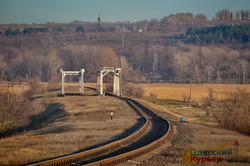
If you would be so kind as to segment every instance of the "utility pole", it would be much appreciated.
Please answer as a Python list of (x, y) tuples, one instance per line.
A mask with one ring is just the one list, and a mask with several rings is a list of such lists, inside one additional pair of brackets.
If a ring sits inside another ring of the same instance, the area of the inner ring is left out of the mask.
[(125, 45), (125, 36), (123, 31), (122, 33), (122, 46), (124, 49)]
[(149, 68), (149, 42), (147, 38), (145, 41), (145, 50), (144, 65), (144, 70), (143, 68), (144, 72), (148, 73), (150, 69)]
[(200, 84), (202, 87), (202, 78), (203, 80), (202, 75), (202, 57), (201, 44), (201, 40), (200, 38), (199, 45), (198, 60), (197, 66), (198, 68), (198, 73), (197, 82), (197, 86)]
[(158, 65), (158, 56), (155, 50), (153, 57), (153, 64), (152, 71), (156, 73), (158, 73), (159, 68)]

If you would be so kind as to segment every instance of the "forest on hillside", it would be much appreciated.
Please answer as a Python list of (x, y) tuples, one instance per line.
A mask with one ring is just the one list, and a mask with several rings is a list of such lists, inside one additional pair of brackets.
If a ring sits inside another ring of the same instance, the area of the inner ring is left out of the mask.
[(242, 10), (234, 14), (228, 10), (225, 9), (218, 12), (214, 20), (207, 20), (206, 16), (201, 14), (195, 15), (191, 13), (183, 13), (175, 14), (164, 17), (160, 20), (156, 19), (142, 21), (134, 23), (96, 23), (91, 23), (76, 21), (66, 24), (53, 23), (28, 25), (24, 24), (0, 25), (0, 79), (8, 81), (12, 81), (27, 80), (31, 78), (37, 77), (44, 81), (55, 79), (60, 77), (60, 69), (67, 70), (79, 70), (83, 68), (86, 70), (85, 79), (87, 81), (96, 82), (96, 72), (99, 68), (104, 66), (113, 67), (121, 67), (123, 70), (123, 79), (132, 82), (164, 82), (187, 83), (210, 83), (214, 82), (219, 83), (249, 83), (250, 75), (250, 43), (249, 45), (250, 36), (249, 11)]
[(248, 43), (250, 40), (250, 25), (246, 25), (242, 24), (244, 25), (223, 25), (211, 27), (201, 28), (202, 29), (194, 28), (192, 27), (187, 30), (186, 36), (189, 37), (189, 42), (196, 44), (202, 43), (203, 44), (212, 44), (227, 43), (231, 44), (238, 43)]

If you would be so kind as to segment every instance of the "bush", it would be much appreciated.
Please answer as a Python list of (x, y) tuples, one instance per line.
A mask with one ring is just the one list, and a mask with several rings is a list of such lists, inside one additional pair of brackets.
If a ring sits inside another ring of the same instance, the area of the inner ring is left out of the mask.
[(29, 90), (27, 90), (24, 94), (24, 96), (29, 97), (35, 94), (37, 94), (44, 93), (44, 89), (39, 78), (32, 78), (34, 79), (30, 79), (28, 82)]
[(0, 95), (0, 137), (2, 137), (5, 133), (14, 128), (19, 126), (23, 126), (28, 120), (27, 121), (29, 114), (29, 113), (32, 108), (31, 102), (27, 100), (19, 95), (9, 93), (5, 92), (1, 92)]
[(157, 98), (159, 96), (156, 94), (151, 92), (149, 95), (151, 96), (149, 97)]
[(207, 96), (203, 98), (202, 99), (202, 104), (203, 102), (202, 106), (205, 107), (211, 107), (213, 103), (215, 100), (214, 94), (214, 90), (211, 88), (209, 88), (208, 91), (208, 96)]
[(61, 78), (56, 78), (52, 79), (48, 82), (47, 89), (49, 91), (55, 90), (59, 88), (60, 88), (59, 84), (61, 80), (59, 79)]
[[(124, 82), (122, 84), (122, 94), (123, 96), (134, 97), (139, 98), (143, 97), (144, 93), (144, 89), (140, 86), (132, 83), (128, 83)], [(106, 89), (107, 91), (112, 93), (113, 91), (113, 85), (114, 84), (111, 83), (107, 84)]]
[(141, 86), (130, 83), (123, 83), (122, 91), (122, 95), (130, 97), (134, 97), (139, 98), (143, 97), (144, 93), (144, 90)]
[(190, 102), (191, 98), (191, 96), (186, 94), (185, 92), (182, 96), (183, 100), (183, 102), (188, 103)]
[(223, 109), (221, 110), (213, 113), (216, 119), (221, 126), (227, 129), (238, 131), (238, 132), (246, 134), (250, 134), (250, 93), (245, 90), (239, 89), (235, 92), (227, 92), (225, 93), (225, 97), (221, 100), (222, 104), (221, 108)]

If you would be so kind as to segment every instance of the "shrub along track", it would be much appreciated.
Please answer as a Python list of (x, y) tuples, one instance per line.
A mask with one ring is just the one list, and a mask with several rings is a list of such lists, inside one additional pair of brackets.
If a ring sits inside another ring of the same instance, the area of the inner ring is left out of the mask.
[[(46, 165), (50, 166), (69, 165), (78, 163), (80, 165), (87, 165), (91, 166), (100, 165), (113, 165), (121, 163), (144, 154), (158, 147), (164, 143), (173, 136), (173, 128), (170, 122), (164, 118), (155, 113), (141, 104), (137, 101), (133, 99), (114, 96), (126, 101), (134, 110), (142, 115), (143, 121), (136, 131), (130, 135), (124, 138), (119, 140), (97, 148), (92, 149), (78, 153), (57, 158), (53, 159), (32, 164), (30, 165), (42, 166)], [(115, 95), (109, 94), (113, 96)]]

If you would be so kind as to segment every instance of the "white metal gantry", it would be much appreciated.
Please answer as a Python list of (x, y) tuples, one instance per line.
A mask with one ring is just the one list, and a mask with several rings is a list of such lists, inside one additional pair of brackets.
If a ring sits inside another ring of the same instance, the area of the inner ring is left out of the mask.
[(82, 69), (79, 71), (63, 71), (63, 69), (60, 69), (60, 71), (62, 74), (62, 96), (66, 95), (65, 94), (65, 76), (70, 75), (80, 75), (79, 80), (80, 86), (79, 90), (80, 94), (82, 94), (83, 96), (84, 92), (84, 77), (83, 75), (85, 71), (86, 70)]
[(97, 73), (97, 91), (98, 95), (102, 95), (104, 94), (103, 91), (103, 77), (109, 73), (113, 73), (114, 80), (113, 85), (113, 94), (118, 95), (116, 96), (121, 96), (121, 87), (120, 89), (121, 81), (121, 68), (107, 67), (101, 67), (99, 71)]

